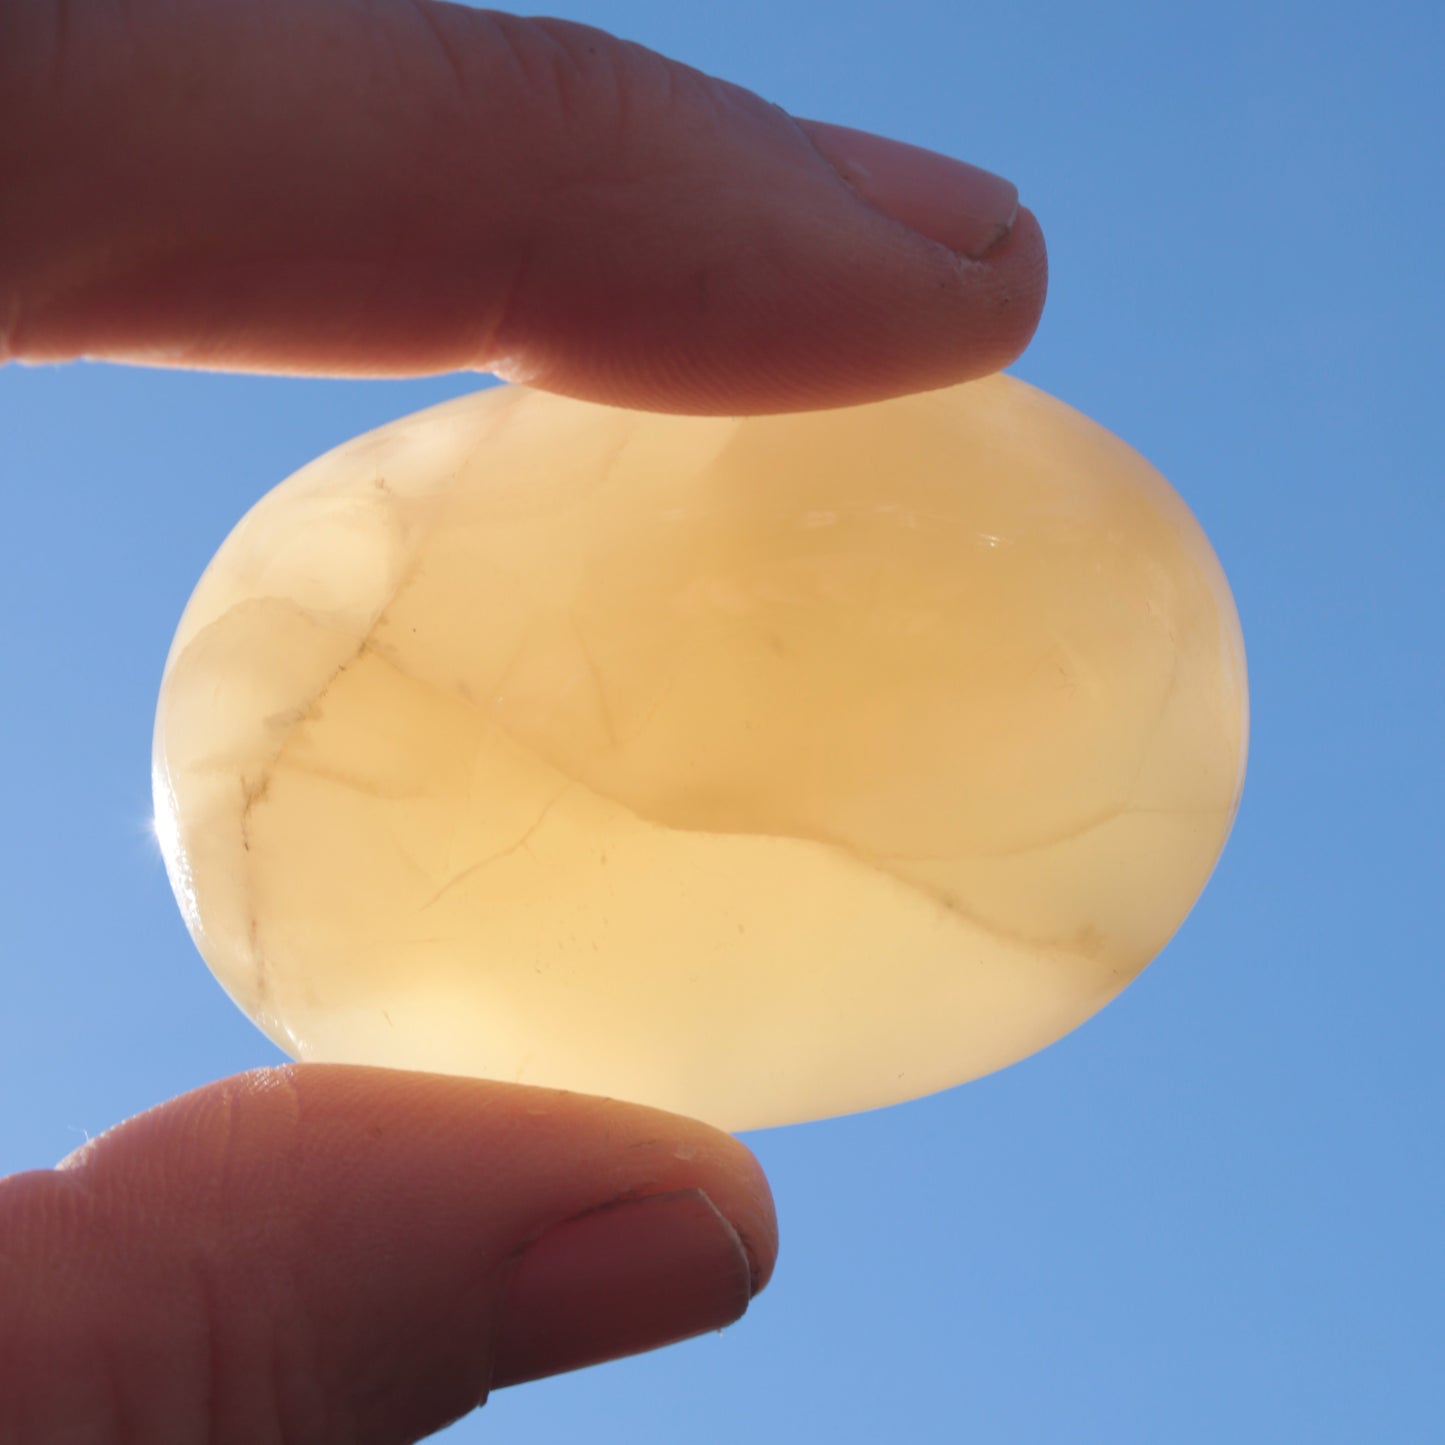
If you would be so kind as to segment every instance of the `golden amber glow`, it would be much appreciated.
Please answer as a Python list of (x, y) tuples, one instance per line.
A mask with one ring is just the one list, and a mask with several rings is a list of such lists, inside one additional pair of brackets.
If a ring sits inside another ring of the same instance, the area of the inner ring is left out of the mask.
[(1229, 829), (1243, 781), (1247, 694), (1238, 620), (1220, 567), (1184, 503), (1136, 453), (1077, 413), (1014, 379), (999, 378), (846, 411), (735, 420), (644, 415), (502, 387), (402, 420), (326, 455), (261, 500), (222, 547), (191, 598), (166, 665), (155, 738), (155, 803), (172, 882), (200, 951), (240, 1006), (294, 1055), (514, 1079), (643, 1101), (737, 1129), (836, 1114), (913, 1097), (1003, 1066), (1060, 1037), (1114, 996), (1166, 943), (1202, 890)]

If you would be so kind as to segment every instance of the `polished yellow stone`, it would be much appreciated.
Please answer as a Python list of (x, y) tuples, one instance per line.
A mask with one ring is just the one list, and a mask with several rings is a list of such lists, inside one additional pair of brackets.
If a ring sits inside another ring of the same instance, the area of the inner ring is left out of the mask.
[(201, 953), (243, 1010), (292, 1054), (518, 1080), (644, 1101), (737, 1129), (842, 1113), (922, 1095), (1005, 1065), (1059, 1038), (1113, 997), (1165, 944), (1201, 892), (1233, 821), (1246, 751), (1246, 683), (1240, 631), (1227, 582), (1181, 499), (1134, 451), (1074, 411), (1018, 381), (1002, 377), (852, 410), (737, 420), (648, 416), (502, 387), (405, 419), (332, 452), (273, 491), (240, 523), (205, 573), (183, 617), (164, 675), (153, 755), (157, 824), (175, 891)]

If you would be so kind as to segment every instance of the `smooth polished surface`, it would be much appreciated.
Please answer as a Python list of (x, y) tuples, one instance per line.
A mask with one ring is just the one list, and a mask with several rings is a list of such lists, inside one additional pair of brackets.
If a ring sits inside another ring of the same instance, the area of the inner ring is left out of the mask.
[(199, 948), (235, 1000), (294, 1055), (492, 1076), (636, 1099), (738, 1129), (840, 1113), (914, 1097), (1000, 1067), (1060, 1037), (1117, 993), (1163, 946), (1197, 898), (1228, 834), (1243, 777), (1247, 706), (1242, 642), (1226, 581), (1182, 501), (1135, 452), (1069, 408), (1015, 380), (1002, 378), (847, 411), (739, 420), (650, 416), (501, 388), (405, 419), (332, 452), (272, 492), (238, 525), (195, 590), (166, 665), (155, 738), (156, 820), (174, 887)]

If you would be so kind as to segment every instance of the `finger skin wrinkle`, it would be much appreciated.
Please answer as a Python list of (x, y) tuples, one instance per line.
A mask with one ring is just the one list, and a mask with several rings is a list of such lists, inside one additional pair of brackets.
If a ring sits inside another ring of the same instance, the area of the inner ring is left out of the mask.
[(7, 232), (18, 227), (18, 218), (11, 209), (23, 171), (22, 154), (34, 141), (37, 95), (55, 89), (63, 72), (68, 45), (68, 8), (64, 5), (0, 3), (0, 136), (25, 138), (26, 144), (0, 144), (0, 366), (19, 354), (25, 296), (8, 253)]
[(629, 154), (633, 141), (656, 134), (655, 127), (666, 119), (679, 66), (667, 64), (652, 52), (584, 25), (545, 18), (524, 19), (488, 11), (487, 17), (511, 62), (528, 110), (556, 130), (556, 140), (549, 153), (556, 160), (572, 155), (567, 181), (575, 183), (595, 176), (599, 157)]
[(276, 1328), (258, 1327), (255, 1308), (237, 1300), (216, 1263), (203, 1255), (193, 1260), (192, 1271), (198, 1307), (200, 1344), (197, 1352), (203, 1363), (196, 1415), (206, 1420), (205, 1445), (228, 1445), (254, 1441), (259, 1445), (284, 1445), (305, 1439), (325, 1442), (335, 1438), (327, 1429), (315, 1397), (297, 1387), (305, 1377), (304, 1365), (282, 1344), (282, 1331), (294, 1336), (303, 1320), (276, 1309)]
[(62, 84), (69, 40), (70, 5), (69, 0), (53, 0), (49, 8), (54, 20), (54, 42), (51, 63), (49, 67), (49, 84), (57, 90)]
[(528, 94), (541, 99), (543, 108), (559, 107), (564, 115), (578, 114), (577, 98), (585, 98), (580, 112), (592, 120), (600, 119), (594, 111), (597, 90), (616, 87), (611, 54), (622, 44), (587, 27), (568, 22), (536, 18), (521, 18), (497, 12), (487, 13), (512, 60)]
[(133, 1147), (145, 1118), (104, 1135), (64, 1171), (39, 1171), (0, 1182), (0, 1442), (103, 1441), (110, 1445), (322, 1445), (365, 1439), (361, 1422), (336, 1406), (348, 1402), (345, 1390), (328, 1389), (321, 1328), (285, 1264), (324, 1254), (327, 1243), (320, 1219), (308, 1230), (286, 1215), (254, 1208), (254, 1195), (265, 1186), (244, 1168), (259, 1123), (246, 1117), (260, 1102), (264, 1130), (277, 1132), (283, 1158), (302, 1149), (297, 1093), (289, 1077), (278, 1071), (208, 1095), (206, 1107), (178, 1111), (160, 1137)]
[(13, 360), (20, 354), (19, 349), (23, 318), (22, 296), (18, 292), (8, 297), (0, 293), (0, 367)]
[(448, 17), (442, 8), (428, 0), (401, 0), (404, 5), (430, 34), (435, 50), (450, 73), (457, 96), (464, 98), (470, 93), (471, 86), (466, 68), (450, 35), (446, 21)]
[(473, 355), (495, 369), (507, 368), (511, 380), (524, 380), (525, 355), (507, 355), (505, 340), (511, 333), (510, 327), (520, 302), (527, 294), (528, 281), (538, 254), (539, 241), (533, 236), (522, 238), (517, 245), (515, 257), (510, 263), (498, 297), (490, 308), (486, 321), (472, 345)]
[[(134, 1289), (136, 1260), (104, 1199), (89, 1185), (83, 1170), (37, 1171), (0, 1181), (0, 1442), (104, 1442), (108, 1445), (168, 1445), (198, 1438), (194, 1425), (184, 1434), (169, 1426), (154, 1429), (146, 1394), (157, 1384), (147, 1359), (186, 1376), (190, 1364), (170, 1324), (159, 1347), (151, 1323), (158, 1301)], [(168, 1310), (171, 1319), (185, 1318), (185, 1311)]]

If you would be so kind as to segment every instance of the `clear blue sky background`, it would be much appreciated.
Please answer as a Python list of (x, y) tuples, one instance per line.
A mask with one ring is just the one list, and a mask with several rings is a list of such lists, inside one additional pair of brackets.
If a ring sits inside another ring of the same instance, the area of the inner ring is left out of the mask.
[[(1249, 647), (1255, 712), (1250, 779), (1233, 841), (1205, 898), (1161, 960), (1103, 1015), (1046, 1053), (991, 1079), (907, 1107), (754, 1137), (775, 1184), (785, 1237), (779, 1275), (743, 1327), (660, 1355), (501, 1395), (448, 1439), (523, 1442), (1006, 1442), (1437, 1441), (1445, 1439), (1445, 1179), (1440, 902), (1445, 721), (1445, 410), (1441, 390), (1445, 10), (1437, 2), (944, 0), (581, 0), (552, 6), (743, 83), (799, 114), (867, 127), (970, 158), (1015, 178), (1050, 235), (1053, 293), (1037, 342), (1015, 370), (1109, 425), (1154, 460), (1195, 507), (1234, 582)], [(277, 1057), (210, 980), (183, 931), (146, 825), (152, 703), (167, 642), (192, 583), (224, 533), (254, 498), (301, 463), (366, 428), (477, 385), (474, 377), (395, 385), (292, 382), (74, 367), (0, 372), (0, 603), (4, 620), (5, 947), (0, 995), (0, 1171), (49, 1163), (113, 1121), (194, 1084)]]

